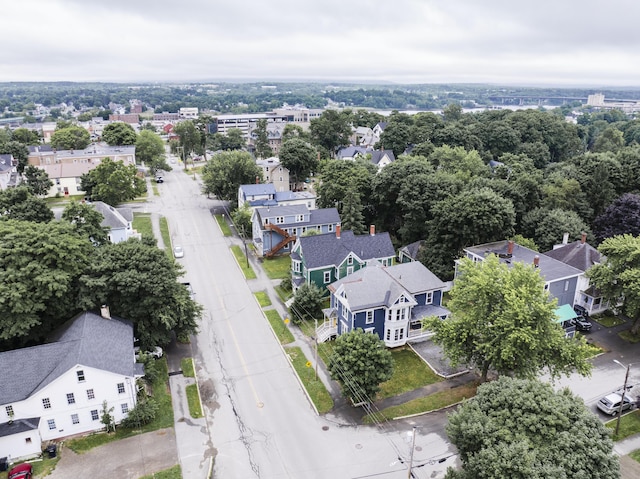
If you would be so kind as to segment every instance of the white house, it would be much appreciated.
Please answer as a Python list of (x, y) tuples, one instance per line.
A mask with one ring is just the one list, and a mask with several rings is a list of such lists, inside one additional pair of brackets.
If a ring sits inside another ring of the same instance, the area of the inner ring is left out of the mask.
[(104, 401), (113, 409), (111, 413), (116, 423), (120, 422), (136, 404), (136, 379), (144, 375), (142, 365), (135, 362), (134, 350), (133, 325), (127, 320), (110, 316), (107, 308), (103, 308), (102, 315), (84, 312), (71, 319), (58, 330), (49, 343), (0, 353), (0, 452), (13, 460), (32, 456), (40, 452), (42, 442), (100, 430), (105, 426), (100, 421)]
[(90, 203), (97, 211), (101, 213), (104, 219), (101, 223), (102, 227), (108, 228), (108, 238), (110, 242), (117, 243), (125, 241), (131, 237), (141, 237), (132, 227), (133, 213), (130, 208), (115, 208), (101, 201)]

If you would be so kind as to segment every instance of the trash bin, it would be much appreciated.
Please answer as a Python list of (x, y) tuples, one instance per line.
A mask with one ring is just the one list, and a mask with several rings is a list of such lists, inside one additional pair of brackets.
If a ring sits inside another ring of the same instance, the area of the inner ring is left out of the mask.
[(57, 446), (54, 444), (52, 444), (46, 447), (46, 451), (48, 455), (49, 458), (55, 458), (57, 455)]
[(1, 457), (0, 460), (0, 472), (7, 471), (8, 469), (8, 458), (6, 457)]

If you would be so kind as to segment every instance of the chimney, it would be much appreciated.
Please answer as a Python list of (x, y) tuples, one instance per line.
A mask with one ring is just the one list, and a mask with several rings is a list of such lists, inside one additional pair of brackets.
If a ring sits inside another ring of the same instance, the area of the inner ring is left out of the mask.
[(111, 319), (109, 306), (107, 305), (102, 305), (100, 309), (101, 317), (105, 319)]
[(515, 243), (512, 239), (508, 241), (507, 254), (511, 256), (513, 253)]
[(562, 244), (564, 245), (568, 244), (569, 234), (568, 232), (565, 232), (563, 236)]
[(535, 268), (539, 268), (539, 262), (540, 258), (539, 255), (535, 255), (533, 260), (533, 264)]
[(341, 227), (340, 223), (339, 225), (338, 223), (336, 226), (336, 238), (339, 239), (340, 239)]
[(581, 237), (581, 243), (583, 246), (586, 242), (587, 234), (586, 232), (582, 232)]
[(370, 231), (369, 229), (370, 236), (375, 236), (375, 225), (371, 224), (373, 225), (370, 225)]

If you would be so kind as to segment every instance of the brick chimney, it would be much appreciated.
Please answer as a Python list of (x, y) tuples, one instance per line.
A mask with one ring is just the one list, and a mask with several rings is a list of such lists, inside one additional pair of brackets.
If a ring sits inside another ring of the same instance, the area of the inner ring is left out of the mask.
[(336, 238), (339, 239), (340, 239), (341, 227), (340, 223), (339, 225), (338, 223), (336, 226)]
[(100, 313), (102, 318), (107, 319), (111, 319), (110, 310), (108, 305), (102, 305), (100, 309)]
[(512, 256), (515, 244), (515, 243), (513, 240), (509, 240), (508, 242), (507, 249), (507, 254)]
[(375, 225), (371, 224), (373, 225), (370, 225), (370, 229), (369, 230), (370, 236), (375, 236)]
[(583, 244), (583, 246), (586, 242), (587, 234), (586, 232), (582, 232), (581, 237), (581, 244)]
[(540, 258), (539, 255), (535, 255), (533, 260), (533, 264), (535, 268), (539, 268), (539, 262)]

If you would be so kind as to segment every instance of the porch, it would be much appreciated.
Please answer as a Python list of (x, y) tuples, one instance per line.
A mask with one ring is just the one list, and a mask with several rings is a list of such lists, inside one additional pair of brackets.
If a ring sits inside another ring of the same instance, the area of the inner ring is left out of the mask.
[(322, 310), (325, 319), (322, 324), (318, 325), (316, 328), (316, 337), (318, 342), (321, 343), (325, 342), (337, 336), (337, 312), (336, 308), (327, 308)]

